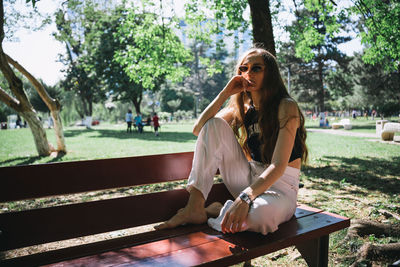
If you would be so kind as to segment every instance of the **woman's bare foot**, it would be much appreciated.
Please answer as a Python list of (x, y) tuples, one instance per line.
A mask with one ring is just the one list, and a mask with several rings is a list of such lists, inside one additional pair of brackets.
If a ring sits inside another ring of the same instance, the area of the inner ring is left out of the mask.
[(187, 206), (185, 208), (178, 210), (177, 214), (167, 221), (154, 227), (156, 230), (160, 230), (170, 228), (174, 228), (180, 225), (187, 224), (185, 223), (200, 224), (205, 223), (207, 220), (207, 216), (206, 209), (203, 208), (205, 207), (194, 209), (191, 208)]
[(211, 218), (210, 217), (214, 218), (219, 216), (220, 210), (222, 209), (223, 205), (219, 202), (214, 202), (204, 209), (206, 210), (207, 216), (207, 217)]

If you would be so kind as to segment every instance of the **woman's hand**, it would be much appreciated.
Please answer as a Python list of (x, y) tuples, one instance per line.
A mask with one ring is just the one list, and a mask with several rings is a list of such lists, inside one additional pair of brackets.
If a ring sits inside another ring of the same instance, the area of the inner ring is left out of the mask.
[(229, 96), (239, 93), (243, 91), (251, 91), (252, 87), (254, 87), (255, 84), (252, 82), (244, 78), (244, 77), (240, 75), (236, 75), (231, 78), (231, 79), (227, 84), (223, 90)]
[(241, 231), (242, 226), (246, 219), (248, 215), (249, 209), (249, 205), (245, 202), (239, 198), (237, 198), (233, 203), (226, 213), (222, 222), (221, 223), (221, 229), (223, 233), (235, 233)]

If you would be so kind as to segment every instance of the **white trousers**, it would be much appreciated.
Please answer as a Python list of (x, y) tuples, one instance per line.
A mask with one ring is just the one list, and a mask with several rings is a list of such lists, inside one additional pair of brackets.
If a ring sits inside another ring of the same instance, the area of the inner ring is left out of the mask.
[[(224, 183), (234, 198), (238, 198), (239, 193), (252, 184), (268, 166), (255, 161), (248, 161), (231, 128), (226, 121), (220, 118), (211, 118), (203, 127), (197, 139), (192, 167), (188, 180), (187, 188), (189, 192), (194, 187), (200, 191), (206, 200), (212, 186), (215, 173), (219, 168)], [(293, 215), (296, 209), (300, 170), (292, 167), (288, 166), (282, 176), (266, 191), (255, 199), (252, 206), (249, 211), (247, 219), (242, 228), (243, 231), (247, 230), (266, 234), (277, 230), (279, 224), (289, 220)], [(224, 206), (218, 219), (209, 219), (209, 225), (215, 229), (220, 231), (220, 223), (232, 201), (227, 201)]]

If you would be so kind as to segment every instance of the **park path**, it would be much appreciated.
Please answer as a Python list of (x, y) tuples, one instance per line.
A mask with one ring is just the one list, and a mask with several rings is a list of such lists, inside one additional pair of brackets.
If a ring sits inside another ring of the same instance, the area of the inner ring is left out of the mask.
[(392, 141), (384, 141), (374, 133), (364, 133), (354, 132), (350, 130), (337, 130), (331, 129), (311, 128), (306, 128), (307, 132), (317, 132), (331, 134), (345, 136), (351, 136), (358, 137), (369, 138), (368, 141), (378, 142), (382, 143), (398, 145), (400, 146), (400, 136), (394, 136), (394, 140)]
[(310, 128), (305, 129), (309, 132), (318, 132), (346, 136), (364, 137), (367, 138), (374, 138), (378, 139), (379, 137), (374, 133), (364, 133), (354, 132), (350, 130), (339, 130), (329, 129), (311, 128)]

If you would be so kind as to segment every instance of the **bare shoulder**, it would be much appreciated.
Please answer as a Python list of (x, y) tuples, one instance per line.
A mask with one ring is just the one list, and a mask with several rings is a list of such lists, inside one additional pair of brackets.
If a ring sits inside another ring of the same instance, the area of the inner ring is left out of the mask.
[(289, 116), (298, 116), (299, 114), (299, 110), (297, 102), (294, 99), (290, 98), (283, 98), (280, 103), (279, 106), (279, 114)]
[(299, 122), (299, 116), (300, 118), (298, 105), (297, 103), (294, 99), (290, 98), (285, 98), (283, 99), (282, 99), (279, 105), (278, 117), (280, 122), (284, 124), (293, 119), (297, 119), (295, 121)]

